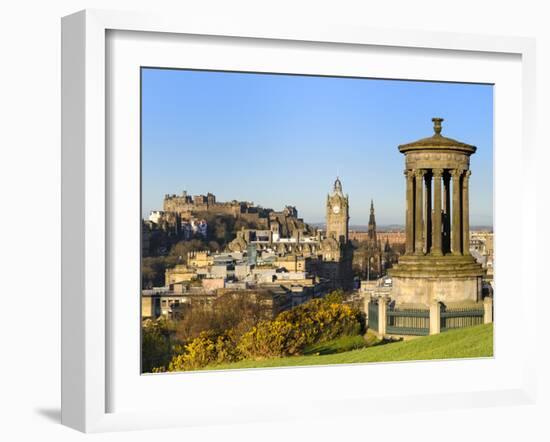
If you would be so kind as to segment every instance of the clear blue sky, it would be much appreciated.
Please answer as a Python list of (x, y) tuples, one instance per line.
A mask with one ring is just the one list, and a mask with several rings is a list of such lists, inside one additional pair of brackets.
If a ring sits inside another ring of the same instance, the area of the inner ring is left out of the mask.
[(489, 85), (238, 73), (152, 69), (142, 70), (142, 174), (143, 216), (147, 217), (150, 210), (162, 209), (163, 194), (186, 190), (193, 195), (213, 192), (220, 201), (236, 199), (249, 201), (278, 210), (287, 205), (296, 205), (300, 216), (308, 222), (324, 222), (326, 195), (338, 173), (350, 200), (350, 224), (367, 224), (370, 200), (374, 199), (378, 224), (404, 224), (405, 199), (404, 156), (398, 152), (397, 146), (433, 134), (432, 116), (445, 117), (442, 134), (478, 146), (478, 151), (471, 157), (471, 225), (492, 225), (493, 153), (493, 87)]

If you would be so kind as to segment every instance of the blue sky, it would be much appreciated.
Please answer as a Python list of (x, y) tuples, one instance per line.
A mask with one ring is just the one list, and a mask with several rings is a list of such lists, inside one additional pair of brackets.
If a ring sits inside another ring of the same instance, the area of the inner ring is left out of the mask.
[(338, 173), (350, 200), (350, 224), (364, 224), (368, 222), (370, 199), (374, 199), (378, 224), (403, 224), (405, 200), (404, 157), (396, 146), (433, 134), (431, 117), (444, 117), (442, 134), (478, 146), (478, 151), (471, 158), (470, 205), (471, 225), (492, 225), (493, 153), (493, 87), (489, 85), (261, 74), (154, 69), (142, 69), (142, 205), (144, 218), (153, 210), (161, 209), (164, 194), (185, 191), (194, 194), (214, 193), (220, 201), (236, 199), (249, 201), (278, 210), (287, 205), (296, 205), (300, 216), (308, 222), (324, 222), (326, 195)]

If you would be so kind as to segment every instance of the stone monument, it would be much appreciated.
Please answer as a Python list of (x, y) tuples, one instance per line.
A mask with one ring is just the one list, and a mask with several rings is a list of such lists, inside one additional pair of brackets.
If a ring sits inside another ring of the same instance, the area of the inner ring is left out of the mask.
[(435, 301), (446, 303), (479, 302), (482, 297), (482, 278), (485, 272), (469, 252), (469, 198), (470, 156), (475, 153), (476, 147), (441, 135), (443, 118), (433, 118), (434, 136), (399, 146), (399, 151), (405, 155), (406, 197), (406, 250), (389, 273), (392, 278), (392, 296), (398, 304), (420, 304), (428, 306)]

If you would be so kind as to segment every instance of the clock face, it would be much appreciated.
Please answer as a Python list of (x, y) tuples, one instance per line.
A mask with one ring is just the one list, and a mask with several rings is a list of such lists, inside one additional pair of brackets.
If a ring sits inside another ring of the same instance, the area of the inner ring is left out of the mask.
[(338, 214), (340, 211), (340, 207), (338, 205), (334, 205), (332, 211), (333, 209), (333, 213)]

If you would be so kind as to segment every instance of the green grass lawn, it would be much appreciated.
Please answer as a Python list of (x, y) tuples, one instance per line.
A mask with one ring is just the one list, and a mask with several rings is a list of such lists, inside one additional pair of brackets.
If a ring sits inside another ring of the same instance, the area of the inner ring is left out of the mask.
[(321, 344), (317, 344), (306, 349), (303, 356), (257, 360), (246, 360), (234, 363), (207, 367), (206, 369), (230, 369), (320, 365), (377, 362), (422, 360), (458, 358), (493, 357), (493, 324), (488, 324), (473, 327), (448, 331), (437, 335), (422, 337), (410, 340), (381, 344), (370, 336), (366, 341), (362, 336), (348, 336), (332, 341)]
[(355, 336), (345, 336), (335, 340), (316, 344), (309, 346), (304, 349), (304, 355), (308, 356), (315, 355), (313, 356), (341, 353), (364, 348), (369, 345), (368, 341), (361, 335), (357, 335)]

